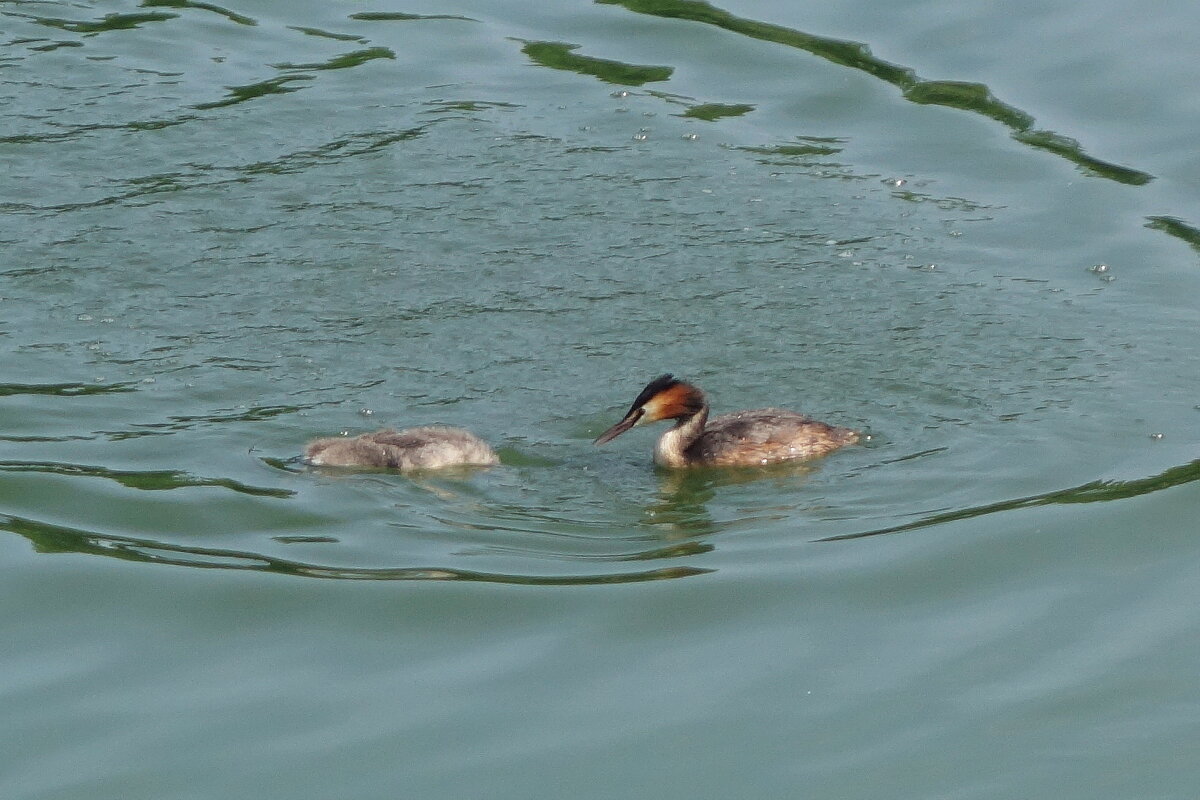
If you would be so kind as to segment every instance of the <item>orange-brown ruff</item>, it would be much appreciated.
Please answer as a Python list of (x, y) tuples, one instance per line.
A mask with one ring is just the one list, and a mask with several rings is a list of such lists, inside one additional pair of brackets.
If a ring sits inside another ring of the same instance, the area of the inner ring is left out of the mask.
[(484, 466), (498, 463), (499, 459), (488, 444), (468, 431), (458, 428), (439, 426), (428, 426), (401, 430), (386, 429), (353, 437), (333, 437), (318, 439), (306, 445), (304, 459), (310, 464), (318, 466), (390, 468), (402, 471), (472, 465)]
[(709, 408), (703, 391), (668, 374), (651, 381), (639, 395), (624, 418), (595, 440), (595, 444), (604, 444), (634, 426), (666, 419), (676, 419), (675, 425), (660, 437), (655, 450), (655, 462), (666, 467), (702, 466), (749, 466), (812, 459), (858, 441), (860, 435), (854, 430), (830, 425), (787, 410), (771, 408), (735, 412), (708, 419)]

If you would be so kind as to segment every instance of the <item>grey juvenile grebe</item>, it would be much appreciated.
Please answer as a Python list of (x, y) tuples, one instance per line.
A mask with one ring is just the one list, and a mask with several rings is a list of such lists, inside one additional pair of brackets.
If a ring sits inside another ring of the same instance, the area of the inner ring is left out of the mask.
[(470, 465), (484, 466), (497, 464), (499, 459), (488, 444), (468, 431), (458, 428), (439, 426), (428, 426), (401, 430), (386, 429), (353, 437), (333, 437), (318, 439), (306, 445), (304, 459), (310, 464), (318, 466), (391, 468), (404, 471)]
[(674, 426), (660, 437), (655, 450), (655, 462), (666, 467), (702, 466), (749, 466), (812, 459), (859, 440), (859, 434), (851, 429), (833, 426), (787, 410), (768, 408), (737, 412), (708, 419), (709, 408), (703, 392), (694, 385), (678, 380), (668, 373), (651, 381), (638, 396), (623, 420), (604, 432), (594, 443), (598, 445), (606, 443), (636, 425), (667, 419), (677, 420)]

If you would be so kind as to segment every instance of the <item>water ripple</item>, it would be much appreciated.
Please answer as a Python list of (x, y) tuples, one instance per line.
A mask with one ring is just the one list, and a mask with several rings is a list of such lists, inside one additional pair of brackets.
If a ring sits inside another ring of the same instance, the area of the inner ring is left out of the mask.
[(551, 575), (530, 575), (475, 571), (438, 567), (366, 568), (324, 566), (239, 550), (169, 544), (142, 538), (104, 534), (13, 516), (0, 516), (0, 528), (27, 538), (40, 553), (76, 553), (105, 556), (134, 562), (211, 569), (266, 572), (298, 577), (358, 581), (466, 581), (537, 586), (601, 585), (644, 582), (695, 576), (710, 573), (710, 569), (678, 566), (631, 572)]
[(26, 384), (6, 383), (0, 384), (0, 397), (19, 395), (38, 395), (68, 397), (84, 396), (96, 394), (123, 393), (137, 391), (130, 382), (105, 384), (64, 383), (44, 384)]
[(299, 405), (295, 404), (260, 406), (254, 406), (224, 413), (214, 413), (194, 415), (170, 415), (167, 422), (147, 423), (132, 423), (133, 430), (102, 430), (95, 432), (115, 441), (151, 436), (167, 435), (205, 425), (219, 425), (236, 422), (256, 423), (280, 416), (292, 414), (325, 405), (336, 405), (337, 401), (322, 401), (315, 403)]
[(391, 49), (384, 47), (372, 47), (335, 56), (323, 62), (299, 64), (283, 63), (269, 64), (274, 68), (287, 71), (302, 70), (330, 70), (354, 67), (375, 59), (395, 59), (396, 55)]
[(222, 100), (196, 104), (191, 107), (200, 110), (209, 110), (229, 106), (267, 96), (277, 94), (285, 94), (297, 91), (303, 87), (288, 85), (300, 81), (307, 81), (312, 80), (312, 76), (300, 74), (279, 76), (243, 85), (225, 87), (229, 90), (227, 97)]
[(1056, 154), (1076, 164), (1096, 176), (1131, 185), (1144, 185), (1155, 178), (1148, 173), (1102, 160), (1086, 153), (1078, 141), (1057, 132), (1033, 129), (1035, 121), (1032, 115), (997, 99), (983, 83), (921, 79), (912, 68), (890, 63), (874, 56), (865, 43), (819, 36), (783, 26), (740, 17), (701, 0), (595, 0), (600, 4), (620, 5), (635, 13), (706, 23), (752, 38), (797, 48), (826, 59), (833, 63), (860, 70), (901, 89), (904, 97), (914, 103), (944, 106), (977, 113), (995, 120), (1012, 130), (1014, 139), (1030, 146)]
[(671, 67), (634, 65), (616, 61), (580, 55), (573, 52), (580, 45), (547, 41), (523, 42), (522, 50), (534, 63), (545, 67), (593, 76), (604, 82), (620, 85), (639, 86), (649, 82), (667, 81), (675, 70)]
[(119, 13), (109, 14), (97, 21), (86, 21), (49, 17), (41, 17), (21, 13), (7, 12), (12, 16), (25, 17), (40, 25), (83, 34), (95, 34), (113, 31), (135, 29), (146, 23), (167, 21), (179, 17), (175, 14), (156, 12), (123, 14)]
[(1200, 252), (1200, 229), (1176, 217), (1168, 216), (1149, 216), (1145, 227), (1161, 231), (1185, 242), (1194, 250)]
[(448, 20), (478, 22), (478, 20), (460, 15), (426, 15), (397, 12), (358, 12), (350, 15), (351, 19), (362, 21), (407, 21), (430, 20)]
[(154, 491), (199, 487), (218, 487), (253, 496), (285, 498), (296, 494), (290, 490), (250, 486), (231, 479), (197, 477), (181, 471), (167, 470), (115, 470), (104, 467), (54, 462), (36, 462), (0, 461), (0, 472), (30, 472), (77, 477), (96, 477), (111, 480), (129, 488)]
[(257, 26), (257, 21), (252, 18), (213, 4), (191, 0), (142, 0), (141, 6), (149, 8), (160, 7), (203, 10), (217, 14), (234, 23), (247, 26)]
[(1074, 487), (968, 508), (937, 512), (912, 522), (866, 531), (828, 537), (816, 540), (822, 542), (849, 540), (921, 529), (944, 523), (973, 518), (996, 513), (1047, 505), (1104, 502), (1125, 499), (1160, 491), (1200, 480), (1200, 460), (1196, 460), (1145, 478), (1121, 481), (1097, 480)]

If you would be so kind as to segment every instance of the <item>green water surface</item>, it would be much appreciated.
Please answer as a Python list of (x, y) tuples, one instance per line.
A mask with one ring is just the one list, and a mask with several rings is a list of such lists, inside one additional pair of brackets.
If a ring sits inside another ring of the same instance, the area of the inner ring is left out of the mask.
[[(1194, 678), (1200, 653), (1196, 335), (1200, 266), (1194, 4), (1048, 3), (707, 3), (689, 0), (313, 3), (88, 0), (0, 4), (0, 246), (0, 798), (849, 798), (1194, 798), (1200, 713)], [(777, 404), (865, 431), (865, 443), (803, 468), (661, 472), (650, 463), (654, 432), (637, 429), (601, 449), (591, 446), (650, 378), (669, 370), (706, 388), (716, 412)], [(495, 444), (504, 463), (493, 469), (412, 476), (308, 470), (293, 459), (313, 436), (428, 423), (465, 425)]]

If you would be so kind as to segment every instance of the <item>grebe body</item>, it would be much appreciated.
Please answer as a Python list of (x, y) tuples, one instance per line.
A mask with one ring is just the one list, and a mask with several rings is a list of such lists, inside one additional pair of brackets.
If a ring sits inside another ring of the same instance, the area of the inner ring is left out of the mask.
[(709, 407), (704, 394), (699, 388), (666, 374), (650, 382), (638, 396), (623, 419), (595, 440), (597, 445), (606, 443), (634, 426), (667, 419), (674, 419), (676, 424), (660, 437), (655, 449), (655, 462), (666, 467), (709, 466), (755, 466), (816, 458), (859, 440), (859, 434), (851, 429), (834, 426), (788, 410), (768, 408), (729, 413), (708, 419)]
[(317, 466), (387, 468), (403, 471), (461, 466), (487, 466), (499, 463), (498, 457), (488, 444), (470, 432), (463, 429), (443, 426), (426, 426), (401, 430), (385, 429), (352, 437), (326, 437), (311, 442), (306, 446), (304, 458), (307, 463)]

